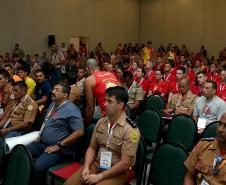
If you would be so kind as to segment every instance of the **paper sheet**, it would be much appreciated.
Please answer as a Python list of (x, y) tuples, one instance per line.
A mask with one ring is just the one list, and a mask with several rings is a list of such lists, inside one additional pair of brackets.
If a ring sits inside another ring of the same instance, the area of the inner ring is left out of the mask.
[(26, 146), (27, 145), (33, 142), (33, 140), (34, 142), (37, 137), (38, 139), (39, 131), (35, 131), (24, 135), (10, 138), (7, 138), (5, 142), (6, 142), (6, 149), (5, 153), (10, 153), (10, 152), (13, 148), (15, 146), (19, 144), (22, 144)]

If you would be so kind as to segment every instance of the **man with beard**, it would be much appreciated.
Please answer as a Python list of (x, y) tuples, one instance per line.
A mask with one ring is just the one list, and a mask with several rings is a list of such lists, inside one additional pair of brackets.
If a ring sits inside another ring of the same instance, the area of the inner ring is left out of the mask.
[(51, 100), (52, 85), (47, 79), (46, 81), (45, 76), (42, 70), (40, 69), (39, 69), (35, 71), (35, 80), (37, 84), (35, 88), (34, 99), (39, 106), (40, 107), (44, 106), (44, 107), (48, 108), (49, 104), (50, 106)]
[(221, 118), (218, 125), (216, 139), (212, 138), (206, 139), (204, 139), (197, 144), (197, 145), (190, 154), (186, 161), (184, 163), (187, 169), (187, 172), (184, 181), (184, 185), (193, 185), (197, 184), (210, 185), (221, 185), (226, 184), (226, 180), (225, 176), (226, 172), (226, 120), (226, 113), (224, 113)]
[(73, 145), (84, 133), (82, 119), (80, 111), (72, 102), (68, 101), (68, 96), (70, 91), (70, 87), (66, 84), (62, 82), (58, 82), (54, 87), (52, 91), (52, 97), (53, 103), (49, 107), (46, 114), (45, 118), (39, 133), (39, 136), (36, 141), (27, 146), (28, 149), (35, 160), (31, 183), (33, 185), (46, 185), (46, 172), (48, 168), (64, 161), (73, 159), (75, 149)]

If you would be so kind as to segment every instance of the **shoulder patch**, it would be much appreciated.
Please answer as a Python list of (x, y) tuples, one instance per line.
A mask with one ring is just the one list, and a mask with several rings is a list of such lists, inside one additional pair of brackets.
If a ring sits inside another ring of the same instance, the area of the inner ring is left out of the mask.
[(203, 138), (199, 140), (201, 141), (214, 141), (216, 139), (213, 137), (209, 137), (211, 138)]
[(29, 106), (27, 107), (30, 112), (33, 108), (34, 107), (30, 104), (31, 105), (27, 105)]
[(137, 132), (133, 131), (135, 132), (133, 132), (130, 134), (130, 138), (131, 142), (136, 143), (138, 142), (138, 136)]
[(136, 123), (135, 123), (128, 117), (126, 117), (126, 121), (134, 128), (138, 127), (137, 126)]

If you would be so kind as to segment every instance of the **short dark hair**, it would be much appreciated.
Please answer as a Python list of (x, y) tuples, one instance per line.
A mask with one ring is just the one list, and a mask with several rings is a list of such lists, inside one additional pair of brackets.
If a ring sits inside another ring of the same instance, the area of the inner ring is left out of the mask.
[(37, 69), (36, 71), (35, 69), (35, 75), (36, 73), (40, 73), (40, 72), (44, 74), (45, 77), (45, 75), (42, 69)]
[(124, 80), (126, 78), (132, 79), (133, 78), (133, 74), (129, 71), (125, 71), (123, 74), (123, 76)]
[(216, 91), (217, 87), (217, 83), (216, 82), (211, 80), (207, 80), (206, 83), (211, 83), (214, 90), (215, 89)]
[(156, 69), (156, 71), (159, 71), (161, 75), (164, 75), (164, 71), (161, 69)]
[(67, 93), (69, 96), (70, 92), (70, 86), (66, 83), (62, 81), (59, 81), (55, 83), (54, 86), (59, 85), (63, 88), (62, 89), (63, 93)]
[(27, 84), (23, 81), (16, 81), (18, 82), (14, 82), (13, 85), (14, 87), (17, 86), (21, 89), (25, 89), (23, 90), (27, 91)]
[(7, 64), (3, 67), (9, 67), (11, 70), (13, 68), (12, 65), (8, 64)]
[(185, 68), (181, 66), (182, 67), (178, 67), (177, 70), (181, 70), (183, 74), (186, 74), (186, 69)]
[(202, 75), (206, 76), (206, 72), (204, 71), (198, 71), (196, 75), (197, 76), (200, 74), (204, 74)]
[(0, 70), (0, 75), (1, 75), (5, 78), (9, 78), (10, 76), (7, 70), (1, 69)]
[(168, 59), (166, 63), (167, 65), (168, 63), (171, 67), (172, 68), (176, 67), (175, 66), (175, 64), (174, 60), (170, 59)]
[(28, 73), (28, 69), (27, 68), (23, 66), (19, 66), (17, 69), (18, 71), (21, 70)]
[(127, 90), (124, 87), (120, 86), (114, 86), (116, 87), (111, 87), (106, 90), (106, 95), (110, 97), (115, 96), (116, 101), (119, 103), (119, 102), (123, 102), (124, 103), (124, 107), (125, 107), (128, 101), (128, 99), (129, 99)]

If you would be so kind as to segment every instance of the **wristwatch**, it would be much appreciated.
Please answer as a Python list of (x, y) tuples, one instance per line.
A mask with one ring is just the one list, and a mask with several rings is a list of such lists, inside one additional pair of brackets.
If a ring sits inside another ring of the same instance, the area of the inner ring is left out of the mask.
[(57, 146), (59, 146), (59, 148), (62, 148), (61, 142), (59, 140), (57, 143)]

